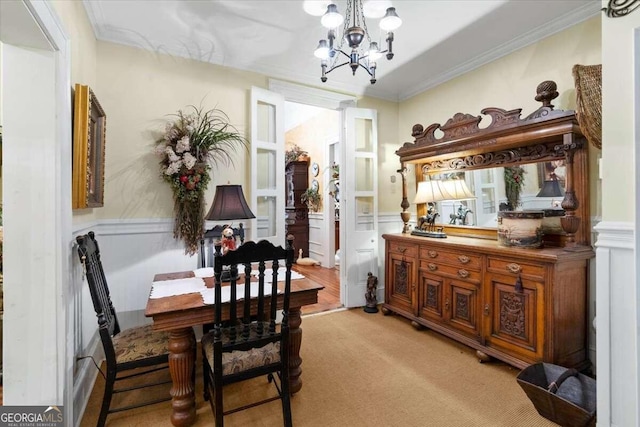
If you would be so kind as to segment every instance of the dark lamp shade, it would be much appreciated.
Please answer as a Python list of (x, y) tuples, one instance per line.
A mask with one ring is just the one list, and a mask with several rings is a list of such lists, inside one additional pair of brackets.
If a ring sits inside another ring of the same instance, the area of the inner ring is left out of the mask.
[(255, 216), (248, 206), (240, 185), (217, 185), (216, 191), (212, 205), (204, 220), (216, 221), (245, 219), (255, 218)]
[(559, 180), (545, 180), (542, 188), (536, 197), (559, 197), (564, 195), (564, 189), (560, 187)]

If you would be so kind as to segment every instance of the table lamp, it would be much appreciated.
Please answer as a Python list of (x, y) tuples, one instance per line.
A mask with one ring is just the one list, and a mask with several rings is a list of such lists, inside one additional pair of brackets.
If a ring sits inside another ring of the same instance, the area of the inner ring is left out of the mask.
[(436, 209), (435, 202), (445, 200), (450, 200), (454, 197), (448, 191), (443, 181), (439, 180), (427, 180), (418, 183), (418, 187), (414, 201), (415, 204), (428, 203), (427, 215), (419, 218), (417, 226), (411, 232), (411, 234), (425, 237), (440, 238), (447, 238), (442, 227), (436, 227), (435, 222), (436, 218), (439, 214)]
[[(244, 196), (241, 185), (217, 185), (213, 202), (204, 220), (213, 221), (227, 221), (256, 218), (249, 207)], [(213, 228), (206, 231), (204, 237), (206, 239), (223, 238), (223, 231), (228, 228), (234, 232), (232, 237), (235, 241), (236, 236), (240, 238), (241, 245), (244, 243), (244, 228), (241, 222), (238, 227), (232, 227), (229, 225), (217, 225)], [(202, 254), (201, 267), (205, 267), (204, 239), (201, 243)], [(209, 251), (208, 258), (210, 262), (209, 265), (213, 266), (213, 251)]]

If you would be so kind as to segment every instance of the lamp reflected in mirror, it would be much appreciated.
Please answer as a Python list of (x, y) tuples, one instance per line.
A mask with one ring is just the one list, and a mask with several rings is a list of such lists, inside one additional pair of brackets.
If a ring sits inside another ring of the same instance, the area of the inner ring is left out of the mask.
[(551, 206), (554, 208), (559, 208), (561, 201), (556, 201), (552, 198), (560, 197), (564, 197), (564, 189), (560, 185), (559, 181), (554, 177), (550, 180), (545, 180), (542, 187), (540, 191), (535, 197), (552, 197)]
[(550, 180), (545, 180), (540, 191), (535, 197), (542, 197), (551, 198), (551, 205), (549, 208), (543, 209), (544, 215), (542, 222), (542, 229), (545, 234), (553, 233), (555, 234), (562, 233), (561, 218), (565, 215), (565, 211), (561, 206), (562, 199), (553, 199), (556, 198), (564, 197), (564, 190), (556, 178), (555, 174), (552, 174)]

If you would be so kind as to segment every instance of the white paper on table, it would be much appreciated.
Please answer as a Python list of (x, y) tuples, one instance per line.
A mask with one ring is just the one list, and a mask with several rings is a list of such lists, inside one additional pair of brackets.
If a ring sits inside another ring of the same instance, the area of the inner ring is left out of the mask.
[[(202, 296), (204, 304), (209, 305), (215, 304), (215, 288), (206, 288), (205, 290), (201, 290), (200, 292)], [(231, 298), (231, 286), (223, 286), (221, 289), (221, 295), (222, 303), (229, 302)], [(238, 300), (244, 299), (245, 288), (244, 284), (236, 285), (236, 295)], [(250, 297), (257, 297), (259, 290), (259, 283), (251, 283), (250, 290)], [(267, 286), (265, 282), (264, 289), (264, 295), (271, 295), (271, 285)], [(282, 293), (279, 289), (277, 293)]]
[[(284, 282), (285, 278), (286, 271), (286, 267), (280, 267), (278, 270), (278, 282)], [(265, 283), (272, 283), (272, 270), (266, 268), (265, 275), (264, 279)], [(301, 274), (297, 272), (292, 270), (291, 273), (291, 280), (301, 279), (305, 277)], [(258, 277), (260, 271), (256, 270), (251, 270), (251, 276)]]
[(212, 277), (214, 276), (214, 272), (213, 267), (204, 267), (206, 268), (201, 268), (194, 270), (193, 271), (194, 274), (196, 278)]
[(166, 297), (199, 292), (206, 288), (203, 278), (184, 278), (182, 279), (177, 279), (153, 282), (150, 295), (151, 299)]

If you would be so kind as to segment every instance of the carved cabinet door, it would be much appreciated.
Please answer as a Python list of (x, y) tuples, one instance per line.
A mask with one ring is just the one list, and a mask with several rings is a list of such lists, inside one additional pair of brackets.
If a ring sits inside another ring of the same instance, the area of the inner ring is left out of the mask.
[(480, 310), (481, 305), (480, 286), (475, 284), (460, 280), (445, 279), (446, 289), (444, 307), (447, 320), (450, 326), (460, 332), (474, 339), (479, 339), (480, 335), (480, 327), (481, 323)]
[(486, 276), (485, 291), (482, 310), (484, 319), (484, 337), (486, 345), (497, 349), (502, 349), (525, 360), (536, 361), (542, 360), (543, 356), (544, 330), (544, 283), (528, 279), (523, 279), (519, 274), (505, 275), (491, 273)]
[(419, 311), (418, 315), (423, 318), (440, 322), (445, 321), (445, 292), (444, 279), (438, 276), (428, 274), (422, 267), (419, 271), (419, 288), (418, 307)]
[(387, 302), (411, 314), (416, 314), (417, 309), (416, 304), (417, 260), (413, 257), (409, 257), (404, 254), (389, 252), (387, 258), (386, 297)]

